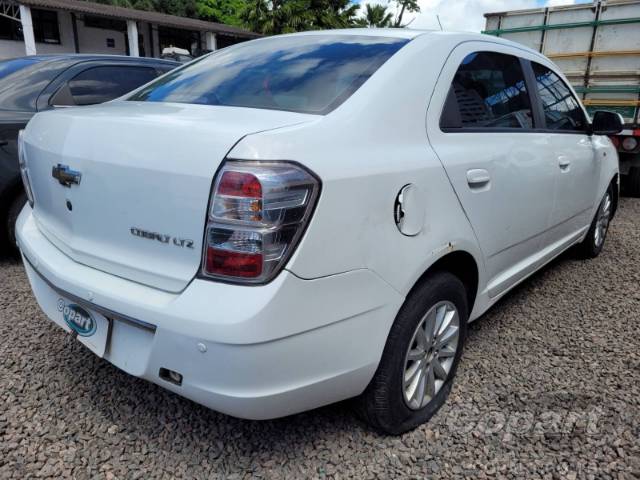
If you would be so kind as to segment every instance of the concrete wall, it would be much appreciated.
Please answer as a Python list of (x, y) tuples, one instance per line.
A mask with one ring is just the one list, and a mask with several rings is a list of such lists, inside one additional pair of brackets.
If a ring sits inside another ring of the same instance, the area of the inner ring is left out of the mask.
[(25, 55), (25, 46), (22, 41), (0, 40), (0, 59), (5, 59), (23, 56)]
[[(49, 54), (70, 52), (74, 52), (73, 34), (71, 14), (63, 11), (58, 11), (58, 18), (61, 44), (48, 44), (36, 42), (36, 49), (38, 54)], [(23, 41), (0, 40), (0, 59), (11, 58), (25, 56), (25, 46)]]
[[(82, 18), (77, 18), (77, 22), (79, 46), (80, 53), (110, 54), (117, 55), (126, 55), (125, 33), (113, 30), (109, 30), (100, 28), (86, 27)], [(115, 43), (113, 48), (107, 46), (107, 39), (114, 39)]]

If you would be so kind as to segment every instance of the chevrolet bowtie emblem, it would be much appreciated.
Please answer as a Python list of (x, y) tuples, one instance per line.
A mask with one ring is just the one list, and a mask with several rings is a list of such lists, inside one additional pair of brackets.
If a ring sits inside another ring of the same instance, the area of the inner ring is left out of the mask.
[(81, 180), (81, 173), (77, 171), (70, 169), (68, 165), (58, 164), (52, 168), (52, 174), (53, 178), (57, 179), (61, 185), (65, 186), (70, 188), (72, 184), (79, 185)]

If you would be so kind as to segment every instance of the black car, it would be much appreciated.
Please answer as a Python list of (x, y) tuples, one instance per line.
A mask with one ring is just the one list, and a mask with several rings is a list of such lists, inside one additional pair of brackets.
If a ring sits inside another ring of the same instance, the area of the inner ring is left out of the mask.
[(0, 61), (0, 238), (10, 245), (15, 245), (14, 227), (16, 219), (26, 200), (19, 171), (17, 148), (17, 136), (34, 114), (49, 109), (102, 103), (123, 95), (180, 65), (178, 62), (148, 58), (96, 55), (61, 55), (31, 56)]

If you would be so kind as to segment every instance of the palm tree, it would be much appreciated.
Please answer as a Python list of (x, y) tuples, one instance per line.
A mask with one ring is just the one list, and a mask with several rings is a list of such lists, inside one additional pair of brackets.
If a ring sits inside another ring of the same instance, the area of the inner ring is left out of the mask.
[(387, 7), (383, 5), (378, 4), (374, 5), (368, 4), (366, 6), (366, 13), (365, 18), (366, 26), (371, 27), (384, 28), (390, 26), (392, 21), (392, 13), (387, 12)]
[(341, 28), (348, 28), (356, 25), (359, 6), (349, 0), (248, 0), (245, 7), (240, 16), (246, 27), (253, 31), (267, 35), (300, 31), (311, 30)]
[(240, 18), (248, 29), (261, 34), (269, 35), (309, 30), (313, 20), (313, 12), (309, 9), (308, 0), (249, 0), (240, 14)]
[(420, 12), (420, 7), (418, 4), (418, 0), (394, 0), (397, 5), (400, 9), (393, 23), (393, 26), (400, 28), (408, 26), (402, 23), (404, 13), (407, 12), (415, 13)]

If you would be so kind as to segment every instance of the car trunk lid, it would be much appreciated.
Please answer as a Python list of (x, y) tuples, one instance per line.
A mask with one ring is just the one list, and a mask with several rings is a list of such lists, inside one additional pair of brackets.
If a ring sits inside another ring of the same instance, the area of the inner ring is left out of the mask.
[(314, 116), (278, 111), (176, 104), (125, 102), (115, 102), (104, 106), (67, 109), (36, 115), (25, 131), (25, 153), (35, 197), (34, 215), (40, 229), (59, 249), (78, 262), (121, 277), (176, 293), (184, 289), (197, 272), (200, 265), (205, 218), (213, 176), (232, 147), (247, 134), (310, 121)]

